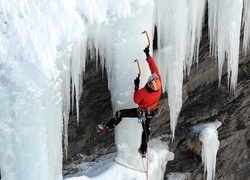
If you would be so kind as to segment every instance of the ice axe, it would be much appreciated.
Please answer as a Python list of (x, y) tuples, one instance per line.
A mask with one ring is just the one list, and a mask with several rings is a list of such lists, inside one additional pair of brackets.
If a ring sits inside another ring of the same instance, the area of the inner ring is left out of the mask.
[[(139, 73), (138, 72), (138, 77), (140, 77), (141, 73), (141, 71), (140, 64), (138, 59), (137, 59), (133, 62), (137, 62)], [(142, 34), (146, 33), (146, 38), (147, 36), (148, 43), (147, 47), (150, 48), (150, 39), (148, 34), (146, 30), (141, 33)]]
[(146, 30), (141, 33), (142, 34), (146, 33), (146, 38), (147, 36), (148, 43), (147, 47), (150, 48), (150, 44), (151, 45), (149, 36)]
[(139, 70), (138, 77), (139, 78), (141, 74), (141, 70), (139, 60), (137, 59), (133, 62), (137, 62), (138, 70)]

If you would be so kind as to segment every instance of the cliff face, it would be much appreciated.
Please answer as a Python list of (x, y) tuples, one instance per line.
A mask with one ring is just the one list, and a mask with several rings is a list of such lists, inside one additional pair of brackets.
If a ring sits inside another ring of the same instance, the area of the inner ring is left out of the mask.
[[(178, 122), (175, 141), (171, 145), (171, 149), (175, 155), (175, 159), (167, 164), (166, 173), (171, 172), (191, 172), (192, 174), (191, 179), (203, 179), (204, 167), (202, 166), (200, 154), (191, 149), (188, 142), (193, 138), (190, 134), (190, 127), (196, 124), (209, 121), (213, 121), (218, 118), (222, 123), (221, 127), (218, 130), (218, 135), (220, 143), (219, 150), (217, 155), (216, 174), (215, 179), (231, 180), (237, 180), (250, 179), (249, 164), (250, 166), (250, 120), (249, 116), (250, 112), (250, 82), (250, 69), (249, 56), (245, 57), (240, 54), (239, 63), (239, 71), (238, 78), (237, 89), (232, 95), (228, 89), (226, 66), (224, 66), (222, 81), (221, 86), (218, 88), (217, 64), (215, 60), (209, 56), (209, 43), (207, 37), (204, 36), (201, 46), (199, 64), (193, 67), (190, 75), (184, 84), (183, 91), (183, 99), (184, 101)], [(158, 131), (156, 129), (155, 134), (156, 136), (164, 132), (164, 130)], [(168, 129), (168, 124), (162, 123), (163, 127), (160, 129)]]
[[(250, 176), (250, 120), (249, 116), (250, 112), (250, 59), (249, 55), (246, 56), (240, 55), (239, 66), (238, 82), (236, 91), (232, 95), (229, 91), (228, 86), (226, 67), (226, 61), (224, 68), (221, 86), (218, 88), (218, 68), (216, 60), (209, 55), (209, 42), (205, 26), (200, 49), (199, 63), (193, 65), (190, 76), (184, 81), (183, 92), (183, 105), (176, 129), (174, 142), (170, 144), (170, 150), (175, 153), (175, 158), (167, 164), (166, 171), (166, 180), (168, 172), (192, 172), (191, 179), (204, 179), (204, 170), (199, 153), (199, 147), (190, 150), (190, 141), (193, 137), (190, 136), (190, 130), (193, 125), (218, 119), (223, 123), (218, 130), (220, 145), (217, 156), (216, 173), (215, 179), (228, 180), (247, 180)], [(114, 136), (113, 132), (99, 134), (95, 133), (95, 124), (102, 122), (106, 122), (113, 116), (110, 99), (110, 94), (108, 90), (107, 79), (105, 73), (90, 59), (87, 65), (83, 86), (84, 92), (80, 104), (80, 122), (78, 126), (73, 111), (69, 123), (69, 137), (68, 158), (74, 157), (78, 153), (92, 154), (101, 147), (107, 147), (107, 152), (99, 152), (99, 155), (115, 151)], [(170, 134), (170, 126), (168, 102), (167, 94), (163, 94), (160, 103), (163, 109), (160, 117), (156, 118), (152, 121), (152, 131), (151, 138), (166, 134)]]

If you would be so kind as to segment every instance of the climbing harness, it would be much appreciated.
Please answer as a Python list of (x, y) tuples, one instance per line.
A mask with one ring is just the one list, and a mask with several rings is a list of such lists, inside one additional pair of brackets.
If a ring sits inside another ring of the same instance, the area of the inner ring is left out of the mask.
[(159, 115), (159, 113), (158, 108), (138, 108), (138, 123), (140, 124), (146, 120), (146, 118), (153, 118), (154, 116), (158, 117)]

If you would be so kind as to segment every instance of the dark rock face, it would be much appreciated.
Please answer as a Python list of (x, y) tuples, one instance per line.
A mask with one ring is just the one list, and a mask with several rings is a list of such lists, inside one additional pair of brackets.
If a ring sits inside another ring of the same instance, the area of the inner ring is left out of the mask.
[[(218, 71), (217, 62), (209, 54), (209, 42), (206, 31), (206, 27), (204, 27), (204, 31), (200, 49), (200, 53), (199, 64), (193, 65), (189, 77), (184, 81), (183, 92), (183, 106), (178, 121), (175, 133), (175, 140), (170, 145), (170, 150), (176, 155), (173, 161), (168, 162), (166, 169), (165, 180), (169, 172), (188, 172), (192, 173), (190, 179), (195, 180), (204, 179), (204, 168), (202, 164), (200, 155), (195, 151), (188, 149), (187, 142), (190, 136), (190, 127), (196, 124), (206, 122), (213, 121), (217, 118), (223, 123), (218, 130), (220, 145), (217, 157), (215, 179), (226, 180), (246, 180), (250, 179), (250, 102), (250, 57), (246, 56), (240, 55), (240, 61), (237, 88), (233, 95), (228, 89), (226, 66), (224, 67), (222, 80), (220, 88), (218, 85)], [(76, 118), (73, 111), (69, 123), (69, 137), (68, 158), (74, 157), (78, 153), (89, 154), (93, 154), (101, 147), (108, 147), (107, 153), (115, 151), (114, 136), (113, 132), (104, 132), (100, 134), (95, 133), (95, 124), (102, 122), (106, 122), (113, 116), (108, 88), (106, 75), (102, 71), (100, 67), (90, 60), (87, 66), (83, 84), (84, 92), (80, 104), (80, 122), (78, 127), (77, 125)], [(170, 128), (169, 111), (167, 94), (163, 94), (160, 103), (163, 109), (160, 117), (153, 119), (151, 139), (163, 134), (171, 134)]]
[[(175, 141), (171, 145), (171, 149), (175, 154), (175, 159), (167, 164), (166, 173), (173, 172), (189, 172), (193, 173), (190, 179), (203, 179), (203, 167), (201, 164), (201, 157), (193, 151), (186, 148), (186, 141), (188, 140), (190, 132), (190, 127), (195, 124), (208, 121), (213, 121), (217, 118), (222, 121), (222, 126), (218, 129), (218, 133), (220, 144), (219, 150), (217, 156), (216, 175), (215, 179), (230, 179), (234, 180), (249, 179), (250, 175), (249, 173), (250, 155), (249, 146), (250, 134), (249, 132), (250, 128), (249, 124), (250, 98), (249, 96), (250, 90), (249, 86), (250, 68), (249, 60), (246, 61), (241, 61), (239, 72), (238, 87), (236, 91), (233, 95), (229, 93), (226, 87), (226, 82), (224, 79), (221, 86), (222, 87), (218, 88), (218, 83), (216, 82), (203, 86), (199, 87), (192, 92), (188, 91), (187, 94), (188, 97), (186, 101), (183, 105), (181, 113), (178, 122)], [(248, 69), (246, 74), (245, 71), (246, 67)], [(190, 84), (188, 81), (186, 85)]]
[[(185, 101), (182, 108), (178, 122), (175, 140), (171, 145), (171, 149), (175, 155), (175, 159), (167, 164), (166, 173), (173, 172), (191, 172), (192, 174), (190, 179), (195, 180), (204, 179), (204, 168), (201, 163), (201, 156), (186, 147), (186, 143), (189, 137), (191, 126), (202, 122), (213, 121), (217, 118), (223, 123), (218, 130), (218, 134), (220, 143), (217, 159), (215, 179), (226, 180), (237, 180), (250, 179), (250, 173), (249, 169), (250, 161), (250, 150), (249, 146), (250, 134), (250, 117), (249, 119), (250, 111), (250, 60), (249, 56), (245, 57), (240, 55), (239, 63), (240, 61), (237, 88), (233, 95), (228, 90), (227, 72), (225, 70), (226, 66), (224, 67), (222, 80), (220, 88), (218, 87), (217, 68), (216, 61), (209, 57), (208, 42), (203, 40), (201, 46), (199, 68), (193, 67), (190, 75), (184, 84), (183, 91), (186, 97), (183, 98)], [(166, 129), (170, 126), (167, 124), (162, 124), (166, 126), (162, 129)], [(157, 132), (156, 135), (158, 135), (165, 132)]]

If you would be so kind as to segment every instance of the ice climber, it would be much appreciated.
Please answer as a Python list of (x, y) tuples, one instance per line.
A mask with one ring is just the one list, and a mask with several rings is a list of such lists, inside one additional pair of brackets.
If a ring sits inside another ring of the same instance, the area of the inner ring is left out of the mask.
[(97, 124), (97, 131), (105, 131), (110, 130), (114, 128), (120, 123), (123, 117), (137, 117), (141, 122), (143, 130), (141, 137), (141, 144), (138, 150), (142, 157), (146, 157), (148, 139), (150, 134), (151, 125), (151, 121), (154, 116), (157, 116), (158, 112), (158, 105), (162, 91), (162, 87), (160, 74), (158, 68), (155, 63), (153, 58), (150, 56), (148, 46), (144, 50), (149, 67), (151, 71), (151, 75), (148, 80), (148, 81), (144, 87), (140, 89), (139, 88), (140, 81), (139, 76), (134, 80), (134, 102), (140, 107), (128, 109), (123, 109), (116, 112), (114, 117), (106, 124)]

